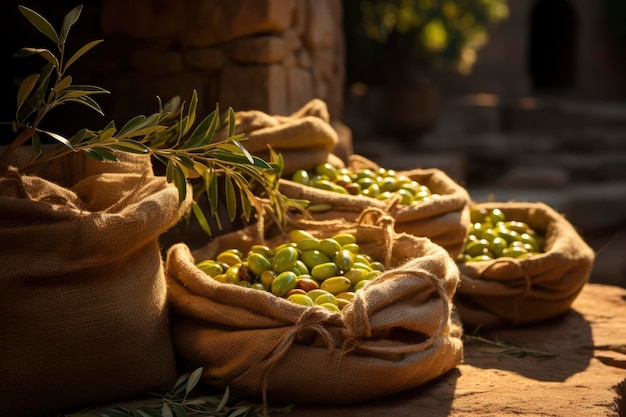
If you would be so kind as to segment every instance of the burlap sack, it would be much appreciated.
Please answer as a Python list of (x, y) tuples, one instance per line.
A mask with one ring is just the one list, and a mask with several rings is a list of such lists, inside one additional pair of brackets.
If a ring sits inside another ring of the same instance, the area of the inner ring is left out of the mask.
[[(218, 282), (193, 266), (200, 258), (194, 256), (185, 244), (174, 245), (167, 254), (166, 271), (172, 316), (172, 332), (176, 353), (192, 368), (203, 366), (202, 380), (214, 387), (229, 387), (233, 395), (256, 396), (272, 401), (320, 404), (346, 404), (378, 398), (420, 386), (454, 368), (462, 359), (461, 334), (451, 320), (451, 300), (458, 282), (458, 269), (445, 250), (426, 239), (404, 234), (396, 234), (389, 228), (351, 224), (340, 221), (317, 222), (309, 221), (296, 225), (321, 238), (340, 232), (355, 233), (361, 251), (377, 259), (389, 258), (388, 271), (357, 292), (357, 298), (341, 313), (334, 313), (320, 307), (305, 307), (275, 296), (271, 293)], [(282, 235), (260, 242), (253, 226), (216, 239), (200, 251), (193, 252), (210, 259), (225, 249), (235, 247), (245, 252), (255, 243), (266, 243), (272, 247), (287, 240)]]
[(164, 179), (153, 175), (149, 158), (130, 158), (119, 163), (102, 163), (85, 158), (76, 163), (77, 153), (38, 172), (54, 167), (49, 176), (64, 182), (58, 184), (40, 176), (22, 175), (10, 167), (0, 178), (0, 320), (0, 416), (29, 416), (37, 413), (96, 404), (133, 396), (157, 389), (170, 389), (177, 376), (176, 364), (170, 336), (163, 263), (158, 241), (159, 234), (174, 225), (189, 207), (190, 199), (179, 207), (177, 190)]
[[(269, 160), (269, 147), (283, 155), (285, 165), (283, 171), (284, 175), (291, 174), (301, 168), (307, 169), (314, 168), (318, 163), (326, 162), (339, 142), (337, 133), (330, 123), (326, 102), (319, 99), (313, 99), (289, 116), (271, 115), (258, 110), (241, 111), (235, 113), (235, 134), (245, 134), (247, 138), (240, 143), (251, 153), (265, 160)], [(225, 131), (218, 132), (218, 137), (225, 137)]]
[(517, 326), (537, 323), (559, 315), (567, 311), (588, 280), (592, 269), (595, 255), (593, 251), (584, 241), (573, 226), (563, 216), (544, 203), (516, 202), (492, 202), (473, 205), (489, 209), (500, 208), (508, 219), (525, 222), (537, 232), (545, 234), (545, 244), (544, 253), (526, 259), (498, 258), (492, 261), (459, 263), (461, 282), (454, 300), (465, 328), (493, 329), (508, 326)]
[[(427, 169), (416, 169), (398, 172), (398, 175), (406, 175), (424, 185), (428, 186), (431, 192), (440, 194), (441, 198), (410, 206), (397, 204), (397, 201), (382, 201), (372, 198), (361, 196), (347, 195), (303, 185), (284, 178), (280, 180), (279, 189), (283, 194), (291, 198), (307, 200), (314, 205), (320, 204), (329, 205), (328, 210), (311, 212), (314, 219), (319, 220), (342, 218), (348, 221), (354, 221), (367, 209), (376, 208), (380, 214), (392, 216), (395, 220), (395, 230), (400, 233), (404, 232), (420, 237), (426, 237), (447, 250), (454, 259), (463, 252), (465, 239), (470, 227), (469, 207), (470, 199), (468, 192), (461, 186), (440, 170), (435, 168)], [(352, 169), (368, 168), (379, 169), (378, 165), (362, 156), (354, 154), (348, 158), (348, 167)]]

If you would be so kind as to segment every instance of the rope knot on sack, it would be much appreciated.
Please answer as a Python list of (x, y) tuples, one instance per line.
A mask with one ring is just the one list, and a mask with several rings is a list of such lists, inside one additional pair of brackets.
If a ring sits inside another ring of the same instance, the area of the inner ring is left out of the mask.
[(311, 330), (319, 335), (322, 339), (327, 349), (331, 352), (335, 347), (335, 343), (333, 338), (324, 325), (328, 314), (321, 315), (318, 309), (307, 308), (304, 313), (300, 315), (296, 323), (290, 326), (278, 340), (272, 351), (260, 366), (262, 375), (262, 395), (264, 407), (264, 413), (267, 402), (267, 393), (268, 377), (269, 373), (288, 351), (291, 346), (299, 335), (306, 330)]
[[(365, 224), (375, 225), (381, 227), (383, 230), (385, 260), (384, 261), (385, 266), (389, 267), (391, 261), (392, 255), (393, 240), (395, 229), (395, 217), (390, 214), (388, 207), (384, 210), (376, 207), (368, 207), (362, 211), (356, 219), (356, 223), (360, 225)], [(393, 198), (392, 196), (391, 200), (398, 200), (398, 198)]]
[[(372, 311), (369, 309), (365, 292), (358, 292), (350, 307), (350, 320), (344, 327), (344, 342), (341, 350), (344, 355), (357, 350), (362, 350), (370, 352), (388, 352), (392, 350), (397, 353), (422, 351), (430, 347), (438, 339), (444, 336), (448, 328), (448, 321), (451, 315), (452, 307), (447, 291), (440, 278), (427, 269), (419, 268), (408, 268), (400, 267), (383, 273), (390, 280), (402, 280), (409, 281), (413, 279), (430, 284), (420, 290), (430, 292), (439, 302), (438, 308), (440, 320), (436, 329), (429, 334), (424, 333), (424, 341), (407, 345), (397, 346), (391, 349), (387, 346), (377, 346), (371, 339), (373, 334), (372, 323), (370, 322)], [(374, 307), (380, 310), (393, 309), (396, 303), (402, 299), (392, 300), (387, 304)], [(385, 323), (386, 329), (392, 328), (399, 324), (403, 319), (399, 318), (397, 320)]]

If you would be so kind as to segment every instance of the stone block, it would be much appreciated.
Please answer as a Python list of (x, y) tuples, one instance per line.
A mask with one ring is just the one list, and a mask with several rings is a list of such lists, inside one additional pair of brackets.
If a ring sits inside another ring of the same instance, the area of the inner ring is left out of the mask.
[(157, 74), (161, 75), (165, 74), (180, 73), (184, 68), (182, 55), (180, 52), (171, 50), (156, 50), (142, 49), (133, 52), (130, 58), (131, 66), (140, 73)]
[(296, 0), (213, 0), (200, 2), (189, 2), (186, 11), (186, 26), (181, 38), (184, 44), (197, 47), (217, 44), (243, 37), (264, 33), (280, 33), (293, 25), (294, 10), (296, 5)]
[(334, 17), (339, 18), (339, 16), (334, 16), (332, 3), (338, 0), (308, 0), (307, 4), (308, 16), (307, 28), (305, 36), (305, 43), (310, 48), (316, 48), (323, 47), (332, 48), (337, 42), (336, 36), (335, 23), (332, 18)]
[(186, 25), (184, 9), (184, 3), (179, 1), (166, 2), (162, 1), (158, 2), (147, 0), (102, 0), (101, 23), (103, 33), (110, 36), (127, 36), (131, 38), (148, 39), (175, 35)]
[(235, 62), (244, 63), (263, 64), (276, 63), (283, 60), (287, 53), (285, 41), (283, 37), (275, 36), (256, 36), (234, 41), (232, 47), (231, 57)]
[(287, 114), (289, 110), (287, 104), (287, 90), (285, 69), (280, 65), (253, 65), (243, 66), (229, 65), (224, 67), (220, 77), (220, 94), (219, 101), (222, 108), (232, 107), (235, 111), (258, 110), (271, 114)]
[(297, 67), (293, 67), (286, 70), (286, 76), (288, 111), (291, 112), (295, 111), (303, 106), (307, 103), (314, 97), (313, 78), (309, 70)]
[(222, 67), (224, 60), (223, 52), (217, 48), (207, 47), (209, 48), (201, 48), (185, 51), (184, 56), (185, 64), (192, 68), (212, 70), (216, 70)]

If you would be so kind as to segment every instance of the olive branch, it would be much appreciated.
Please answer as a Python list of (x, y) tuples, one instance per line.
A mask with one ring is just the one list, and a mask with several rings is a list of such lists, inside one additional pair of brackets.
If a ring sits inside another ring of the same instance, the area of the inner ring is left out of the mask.
[[(236, 218), (239, 208), (244, 219), (249, 223), (253, 210), (260, 215), (266, 212), (272, 215), (279, 225), (284, 225), (286, 212), (291, 209), (303, 210), (308, 202), (287, 198), (278, 191), (278, 180), (284, 166), (282, 156), (270, 150), (270, 162), (251, 155), (240, 142), (248, 139), (242, 134), (235, 135), (235, 113), (230, 107), (224, 116), (220, 115), (219, 106), (196, 125), (198, 97), (194, 90), (186, 112), (180, 97), (175, 97), (163, 104), (158, 96), (159, 111), (149, 116), (140, 115), (130, 119), (119, 131), (113, 121), (98, 131), (82, 129), (69, 138), (40, 128), (40, 123), (53, 108), (70, 102), (82, 104), (102, 115), (102, 109), (92, 96), (110, 92), (97, 86), (73, 84), (73, 78), (66, 73), (73, 63), (103, 40), (88, 42), (66, 60), (66, 41), (71, 28), (81, 16), (82, 4), (66, 14), (59, 32), (40, 14), (24, 6), (18, 6), (20, 12), (38, 30), (55, 44), (58, 51), (57, 55), (44, 48), (21, 48), (13, 57), (21, 58), (36, 55), (43, 57), (46, 62), (39, 72), (15, 81), (19, 86), (15, 119), (11, 124), (16, 137), (0, 157), (0, 167), (6, 167), (10, 155), (19, 147), (31, 141), (34, 158), (20, 169), (26, 171), (72, 152), (81, 152), (101, 162), (119, 162), (117, 152), (149, 155), (155, 160), (166, 166), (166, 180), (176, 186), (181, 204), (187, 198), (189, 179), (200, 178), (203, 186), (193, 185), (194, 192), (191, 210), (206, 233), (212, 236), (212, 231), (197, 201), (200, 195), (207, 193), (211, 215), (221, 227), (217, 213), (219, 190), (218, 178), (222, 177), (228, 216), (231, 223)], [(43, 152), (41, 134), (53, 139), (58, 145), (52, 149)], [(227, 128), (226, 139), (215, 141), (215, 134)]]
[(467, 334), (462, 336), (465, 343), (474, 343), (478, 344), (477, 349), (483, 352), (497, 355), (499, 356), (506, 355), (518, 357), (525, 357), (530, 356), (540, 360), (554, 359), (558, 354), (554, 347), (548, 344), (544, 345), (544, 350), (529, 348), (526, 344), (512, 341), (503, 341), (496, 337), (494, 340), (483, 337), (476, 334)]
[(288, 413), (294, 404), (286, 404), (279, 406), (269, 406), (249, 400), (242, 400), (236, 401), (230, 397), (230, 391), (227, 386), (222, 393), (198, 386), (200, 381), (203, 368), (199, 368), (191, 372), (186, 373), (180, 376), (170, 391), (163, 393), (153, 393), (144, 398), (110, 406), (106, 408), (88, 408), (69, 414), (58, 413), (48, 414), (44, 417), (189, 417), (193, 416), (216, 417), (263, 417), (269, 414), (282, 413)]

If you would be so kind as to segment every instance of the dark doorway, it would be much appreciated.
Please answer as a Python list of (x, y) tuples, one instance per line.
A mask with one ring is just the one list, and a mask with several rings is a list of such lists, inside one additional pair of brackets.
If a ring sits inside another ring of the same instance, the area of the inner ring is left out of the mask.
[(578, 32), (578, 25), (576, 13), (568, 0), (539, 0), (532, 9), (530, 24), (530, 35), (528, 59), (531, 79), (534, 92), (540, 94), (562, 93), (566, 92), (574, 85), (576, 65), (576, 48)]

